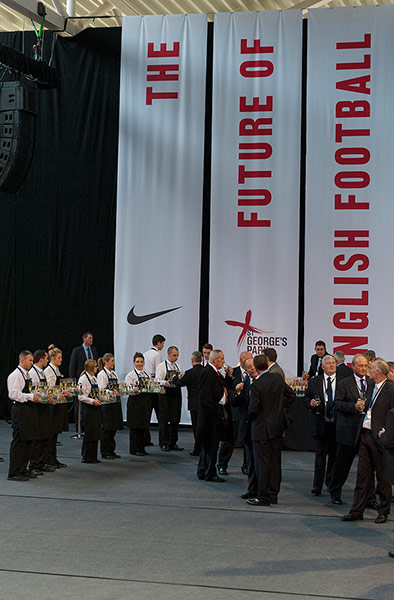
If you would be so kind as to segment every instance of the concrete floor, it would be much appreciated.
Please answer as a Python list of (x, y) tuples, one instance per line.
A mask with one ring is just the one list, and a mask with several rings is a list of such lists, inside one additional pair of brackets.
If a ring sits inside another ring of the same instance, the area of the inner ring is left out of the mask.
[(394, 600), (394, 561), (386, 553), (394, 547), (393, 520), (379, 526), (374, 523), (376, 512), (368, 510), (363, 522), (343, 523), (340, 519), (350, 508), (355, 475), (353, 471), (343, 493), (344, 507), (334, 507), (327, 493), (317, 498), (310, 495), (313, 467), (313, 453), (283, 452), (283, 485), (278, 506), (251, 508), (238, 497), (245, 492), (246, 477), (241, 473), (241, 450), (235, 451), (226, 482), (220, 485), (196, 480), (196, 458), (188, 456), (193, 444), (190, 430), (181, 431), (180, 442), (186, 449), (181, 453), (162, 453), (157, 445), (157, 429), (151, 433), (155, 446), (148, 449), (151, 456), (140, 458), (128, 456), (128, 430), (118, 433), (118, 451), (123, 458), (96, 465), (81, 464), (80, 459), (80, 442), (63, 433), (59, 455), (69, 467), (24, 483), (6, 481), (11, 428), (4, 422), (0, 422), (0, 453), (7, 461), (0, 464), (0, 600), (67, 600), (79, 597), (89, 600), (157, 599), (166, 600), (236, 600), (337, 599)]

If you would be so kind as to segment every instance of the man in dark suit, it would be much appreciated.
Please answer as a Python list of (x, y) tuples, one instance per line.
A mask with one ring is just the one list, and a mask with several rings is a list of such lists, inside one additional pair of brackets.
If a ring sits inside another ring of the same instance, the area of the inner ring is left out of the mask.
[(347, 479), (356, 453), (360, 422), (363, 418), (362, 410), (363, 404), (360, 399), (366, 395), (368, 380), (367, 374), (368, 368), (368, 362), (363, 354), (356, 354), (352, 361), (354, 373), (350, 377), (340, 380), (336, 389), (334, 405), (336, 428), (337, 451), (331, 474), (329, 489), (333, 504), (343, 504), (341, 497), (342, 488)]
[[(91, 359), (98, 360), (98, 354), (97, 350), (93, 345), (93, 334), (88, 331), (82, 335), (83, 344), (73, 349), (70, 357), (69, 368), (69, 377), (78, 381), (81, 374), (84, 369), (84, 364), (87, 359)], [(74, 400), (73, 413), (76, 430), (78, 430), (78, 400)]]
[(265, 355), (254, 356), (253, 362), (258, 374), (252, 385), (251, 398), (249, 406), (249, 413), (252, 419), (251, 435), (257, 480), (257, 497), (245, 501), (252, 506), (267, 506), (277, 503), (281, 480), (281, 445), (283, 433), (287, 428), (287, 421), (286, 412), (290, 407), (296, 396), (294, 391), (289, 388), (279, 374), (267, 372), (268, 362)]
[(267, 357), (268, 363), (268, 369), (271, 373), (275, 373), (280, 374), (284, 381), (285, 379), (285, 374), (282, 368), (278, 365), (277, 360), (277, 353), (275, 349), (273, 348), (266, 348), (263, 350), (263, 354)]
[(246, 455), (246, 463), (248, 478), (248, 485), (247, 492), (241, 495), (242, 499), (256, 498), (258, 494), (257, 489), (257, 479), (253, 454), (253, 447), (251, 437), (251, 420), (248, 410), (251, 397), (251, 387), (258, 374), (253, 362), (253, 357), (249, 357), (244, 363), (245, 375), (244, 380), (237, 383), (231, 397), (232, 412), (236, 407), (238, 410), (238, 440), (244, 443), (244, 447)]
[(69, 368), (69, 377), (78, 380), (81, 374), (84, 369), (84, 364), (87, 359), (91, 359), (98, 360), (98, 354), (97, 350), (93, 345), (93, 334), (90, 332), (85, 332), (82, 336), (83, 344), (73, 349), (70, 357)]
[(342, 351), (338, 351), (334, 353), (334, 356), (337, 362), (337, 368), (336, 372), (338, 380), (343, 379), (349, 377), (353, 375), (353, 370), (345, 364), (345, 355)]
[(311, 378), (317, 375), (323, 375), (322, 362), (323, 357), (327, 354), (326, 345), (324, 341), (318, 340), (315, 344), (315, 354), (311, 356), (310, 363), (310, 367), (307, 375)]
[[(394, 484), (394, 409), (387, 411), (385, 427), (380, 430), (378, 434), (381, 443), (384, 449), (384, 453), (383, 457), (384, 461), (384, 470), (387, 481), (392, 485)], [(394, 552), (392, 551), (387, 552), (391, 558), (394, 558)]]
[(203, 357), (199, 351), (194, 351), (191, 356), (191, 360), (192, 368), (185, 371), (183, 377), (177, 380), (173, 380), (173, 384), (177, 387), (181, 387), (186, 386), (188, 395), (188, 409), (190, 412), (194, 438), (195, 439), (194, 448), (190, 455), (195, 456), (199, 456), (200, 451), (197, 442), (197, 428), (198, 414), (199, 392), (199, 381), (202, 368), (203, 370), (202, 361)]
[(336, 359), (331, 355), (327, 354), (323, 357), (322, 364), (323, 374), (313, 377), (309, 380), (304, 399), (304, 406), (311, 411), (312, 420), (311, 423), (311, 435), (315, 438), (316, 446), (313, 487), (311, 493), (316, 496), (320, 496), (324, 481), (329, 488), (331, 473), (335, 458), (336, 452), (336, 438), (334, 418), (334, 401), (336, 386)]
[(200, 444), (200, 458), (197, 470), (197, 479), (213, 482), (223, 482), (226, 480), (217, 476), (216, 463), (219, 440), (232, 442), (232, 429), (231, 412), (228, 401), (231, 379), (221, 375), (220, 370), (223, 366), (225, 361), (223, 353), (220, 349), (213, 349), (210, 355), (209, 364), (202, 368), (199, 383), (199, 411), (197, 440)]
[(394, 385), (386, 379), (389, 369), (386, 362), (380, 358), (372, 362), (370, 369), (370, 380), (367, 391), (366, 413), (360, 422), (358, 432), (359, 447), (358, 452), (359, 458), (353, 504), (348, 514), (341, 518), (345, 521), (362, 520), (364, 511), (366, 507), (374, 473), (376, 473), (380, 503), (375, 523), (386, 523), (389, 512), (392, 493), (391, 486), (384, 474), (383, 454), (378, 437), (379, 431), (384, 427), (388, 411), (394, 408)]
[[(220, 444), (217, 468), (218, 466), (219, 475), (228, 475), (227, 468), (233, 452), (236, 439), (233, 443), (223, 442)], [(245, 351), (240, 354), (239, 365), (233, 369), (232, 378), (232, 390), (230, 395), (233, 396), (235, 388), (239, 383), (243, 382), (246, 372), (244, 367), (246, 359), (253, 359), (253, 355), (249, 351)], [(234, 436), (235, 438), (238, 427), (239, 417), (238, 407), (231, 403), (232, 409), (232, 416), (233, 426), (235, 427)], [(247, 460), (244, 452), (244, 457), (242, 469), (245, 475), (246, 469), (246, 464)]]

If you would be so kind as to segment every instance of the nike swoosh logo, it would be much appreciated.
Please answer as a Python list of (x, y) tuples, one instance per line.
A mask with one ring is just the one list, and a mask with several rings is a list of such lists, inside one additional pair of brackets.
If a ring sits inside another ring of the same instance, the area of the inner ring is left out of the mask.
[(136, 305), (134, 305), (129, 312), (127, 318), (128, 323), (132, 325), (137, 325), (153, 319), (163, 315), (182, 308), (182, 306), (153, 313), (140, 316), (135, 315), (134, 310)]

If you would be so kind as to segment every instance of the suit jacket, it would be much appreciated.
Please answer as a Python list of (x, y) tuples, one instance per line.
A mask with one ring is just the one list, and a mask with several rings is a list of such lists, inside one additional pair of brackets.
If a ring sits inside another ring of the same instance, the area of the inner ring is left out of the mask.
[[(83, 345), (73, 348), (70, 358), (69, 367), (69, 376), (74, 379), (78, 380), (81, 374), (84, 369), (84, 364), (86, 360), (86, 354)], [(92, 354), (94, 360), (98, 361), (98, 353), (95, 347), (91, 346)]]
[[(319, 357), (315, 354), (311, 356), (310, 363), (310, 367), (308, 373), (309, 377), (311, 378), (315, 376), (316, 376), (316, 371), (319, 360)], [(318, 375), (322, 375), (323, 374), (323, 370), (320, 364)]]
[[(320, 438), (323, 437), (326, 429), (325, 412), (324, 376), (323, 374), (311, 378), (308, 383), (308, 386), (303, 400), (304, 406), (312, 413), (311, 430), (311, 436)], [(319, 396), (321, 400), (319, 407), (311, 407), (309, 402), (317, 396)], [(336, 382), (336, 387), (338, 386), (338, 382)]]
[(360, 421), (362, 422), (365, 416), (355, 409), (355, 404), (360, 396), (354, 375), (350, 376), (337, 382), (334, 405), (336, 428), (336, 432), (337, 442), (344, 445), (352, 446), (356, 446), (360, 428)]
[(241, 419), (240, 415), (239, 408), (237, 403), (233, 404), (232, 400), (235, 396), (236, 392), (235, 393), (235, 388), (237, 384), (242, 382), (243, 380), (241, 368), (242, 367), (238, 366), (233, 369), (233, 374), (232, 389), (230, 393), (230, 400), (232, 408), (232, 415), (233, 421), (237, 422)]
[(343, 379), (349, 377), (353, 375), (353, 370), (344, 363), (340, 363), (342, 364), (337, 365), (336, 373), (337, 377), (338, 380)]
[(201, 371), (204, 367), (200, 364), (196, 364), (190, 369), (186, 370), (182, 378), (174, 381), (175, 386), (181, 387), (186, 386), (188, 395), (188, 411), (197, 411), (199, 403), (199, 382)]
[(385, 431), (380, 438), (380, 442), (384, 448), (384, 469), (386, 477), (390, 484), (394, 484), (394, 409), (390, 409), (387, 413), (385, 427)]
[(244, 386), (241, 392), (237, 394), (233, 391), (231, 399), (232, 413), (234, 414), (235, 410), (239, 411), (238, 412), (238, 441), (244, 441), (247, 435), (250, 430), (250, 422), (248, 410), (250, 399), (251, 392), (250, 379), (248, 376), (244, 381)]
[(278, 374), (283, 378), (281, 379), (285, 380), (285, 374), (282, 368), (275, 362), (269, 369), (270, 374), (271, 373), (276, 373)]
[(204, 443), (210, 443), (215, 433), (220, 440), (227, 441), (232, 441), (232, 430), (231, 411), (229, 403), (224, 407), (219, 403), (223, 396), (225, 387), (229, 398), (230, 379), (224, 377), (209, 364), (201, 369), (199, 383), (199, 409), (198, 430), (197, 437)]
[[(377, 444), (379, 445), (378, 433), (385, 425), (388, 411), (394, 408), (394, 384), (387, 380), (383, 384), (383, 385), (373, 405), (371, 416), (371, 425), (372, 435)], [(367, 391), (367, 399), (366, 412), (372, 403), (371, 399), (374, 386), (374, 382), (370, 381)], [(363, 421), (359, 425), (359, 432), (361, 432)]]
[(251, 390), (251, 397), (249, 405), (249, 412), (252, 418), (251, 437), (253, 441), (271, 440), (283, 434), (287, 427), (287, 421), (286, 412), (290, 407), (296, 397), (295, 393), (290, 387), (286, 385), (280, 375), (269, 371), (263, 373), (258, 379), (254, 380)]

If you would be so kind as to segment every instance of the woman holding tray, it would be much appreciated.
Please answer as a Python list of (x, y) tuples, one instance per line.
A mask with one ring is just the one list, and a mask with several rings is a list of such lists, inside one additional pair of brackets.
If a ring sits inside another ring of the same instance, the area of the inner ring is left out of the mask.
[(101, 437), (101, 403), (97, 396), (99, 389), (96, 377), (97, 367), (95, 359), (87, 359), (84, 364), (84, 369), (78, 381), (78, 385), (81, 387), (82, 395), (79, 396), (79, 400), (83, 402), (82, 411), (82, 421), (84, 428), (84, 435), (81, 454), (83, 463), (87, 463), (96, 464), (102, 462), (97, 458), (98, 446), (98, 442)]
[[(46, 462), (56, 468), (65, 468), (67, 465), (58, 461), (57, 456), (57, 441), (58, 435), (64, 431), (69, 431), (67, 403), (53, 404), (50, 408), (52, 435), (49, 444), (49, 456)], [(59, 368), (62, 363), (62, 351), (52, 344), (48, 348), (48, 355), (50, 362), (44, 371), (45, 377), (49, 388), (59, 386), (61, 381), (64, 377)], [(63, 396), (69, 396), (69, 392), (63, 392)]]
[[(123, 430), (123, 421), (121, 403), (117, 401), (109, 404), (102, 405), (102, 417), (101, 452), (102, 458), (109, 459), (121, 458), (115, 451), (116, 447), (115, 436), (117, 430)], [(98, 386), (100, 390), (107, 389), (115, 391), (117, 395), (117, 399), (121, 397), (118, 392), (119, 384), (119, 378), (114, 370), (115, 362), (114, 356), (110, 353), (106, 353), (103, 357), (98, 359), (98, 366), (99, 372), (97, 376)]]
[(134, 368), (127, 375), (125, 379), (127, 384), (135, 387), (135, 395), (129, 395), (127, 409), (127, 423), (130, 428), (130, 454), (138, 456), (145, 456), (149, 454), (145, 450), (145, 443), (148, 439), (149, 425), (152, 403), (151, 394), (144, 390), (144, 383), (150, 379), (148, 374), (144, 369), (144, 357), (142, 353), (136, 352), (134, 356)]

